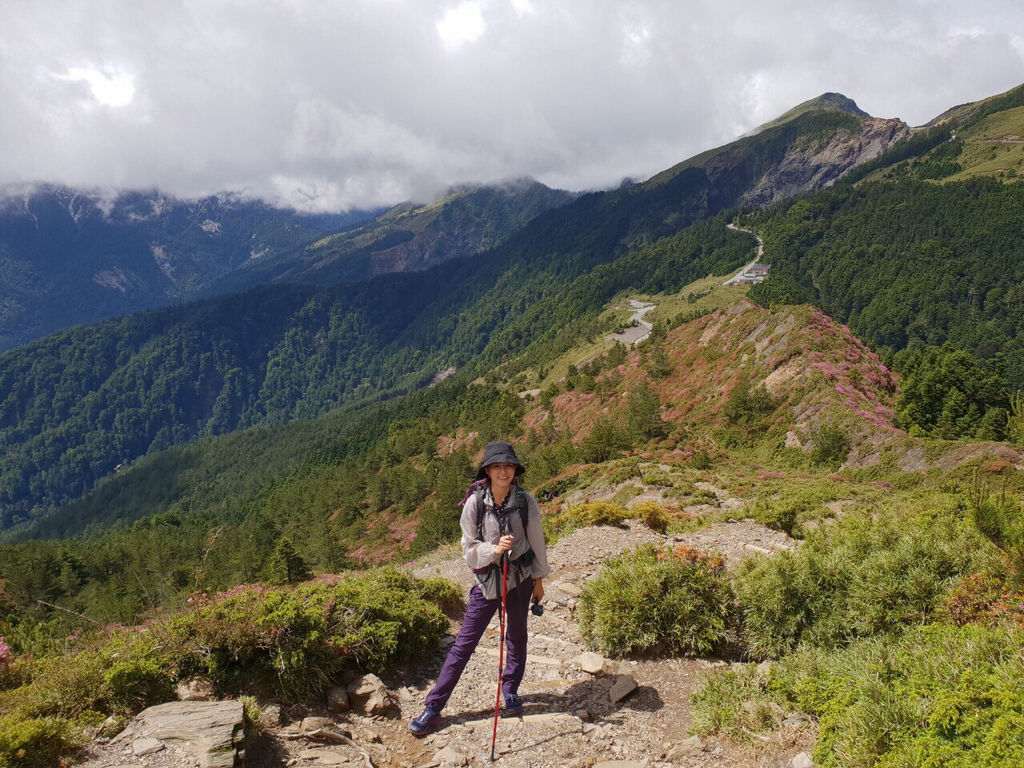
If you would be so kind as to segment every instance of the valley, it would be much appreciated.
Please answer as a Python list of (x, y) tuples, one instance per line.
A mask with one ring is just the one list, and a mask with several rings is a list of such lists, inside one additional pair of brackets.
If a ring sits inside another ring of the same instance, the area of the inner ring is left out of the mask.
[[(805, 102), (758, 131), (617, 190), (568, 196), (527, 183), (500, 190), (457, 190), (427, 206), (408, 205), (265, 256), (245, 268), (247, 291), (72, 327), (0, 354), (0, 768), (39, 768), (79, 760), (90, 768), (194, 761), (181, 739), (146, 745), (110, 740), (149, 707), (181, 697), (181, 683), (239, 710), (228, 752), (244, 744), (249, 765), (484, 766), (497, 642), (491, 627), (439, 731), (421, 742), (407, 732), (457, 627), (469, 578), (458, 552), (458, 506), (488, 440), (512, 440), (527, 469), (522, 482), (538, 500), (553, 565), (544, 617), (535, 617), (523, 717), (501, 721), (501, 764), (588, 768), (916, 766), (1008, 768), (1023, 759), (1024, 485), (1024, 189), (1010, 172), (1024, 87), (950, 111), (921, 129), (870, 117), (838, 93)], [(367, 686), (370, 672), (383, 680), (380, 711), (343, 691)], [(128, 271), (111, 264), (99, 288), (129, 286)], [(154, 268), (165, 277), (182, 274), (167, 248)], [(764, 280), (736, 279), (758, 262), (772, 265)]]

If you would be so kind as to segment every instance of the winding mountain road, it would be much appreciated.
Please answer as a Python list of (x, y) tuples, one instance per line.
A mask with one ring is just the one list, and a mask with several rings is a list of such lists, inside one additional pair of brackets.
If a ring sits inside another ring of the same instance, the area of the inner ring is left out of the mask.
[(756, 256), (754, 260), (747, 264), (735, 275), (722, 283), (722, 285), (728, 285), (743, 282), (760, 282), (760, 278), (756, 278), (747, 272), (763, 258), (764, 244), (762, 238), (750, 229), (743, 228), (731, 223), (726, 227), (735, 231), (746, 232), (755, 236), (758, 243), (758, 248)]

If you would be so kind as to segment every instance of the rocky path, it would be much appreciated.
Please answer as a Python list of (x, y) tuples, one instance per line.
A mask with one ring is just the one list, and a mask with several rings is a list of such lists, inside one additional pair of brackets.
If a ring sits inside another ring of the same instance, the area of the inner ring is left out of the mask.
[[(608, 558), (645, 541), (676, 543), (722, 552), (731, 567), (747, 556), (763, 556), (795, 545), (787, 536), (749, 521), (716, 524), (696, 532), (664, 537), (634, 521), (620, 527), (588, 527), (558, 541), (548, 552), (554, 572), (546, 582), (546, 611), (542, 617), (530, 617), (530, 659), (520, 692), (525, 704), (524, 716), (499, 720), (496, 765), (538, 768), (605, 766), (609, 768), (659, 768), (671, 766), (757, 768), (787, 768), (802, 764), (814, 736), (809, 726), (796, 725), (770, 740), (739, 743), (688, 736), (692, 719), (690, 699), (709, 670), (729, 663), (713, 658), (614, 662), (588, 652), (581, 639), (575, 611), (582, 588)], [(403, 667), (383, 681), (386, 708), (372, 715), (356, 706), (345, 712), (265, 709), (264, 735), (249, 750), (249, 768), (288, 766), (374, 766), (380, 768), (490, 765), (490, 747), (497, 676), (498, 629), (496, 618), (471, 660), (444, 713), (446, 719), (434, 734), (419, 740), (408, 732), (406, 723), (420, 712), (453, 638), (448, 636), (441, 651), (427, 662)], [(134, 755), (127, 744), (97, 746), (85, 768), (142, 765), (158, 768), (201, 764), (178, 745), (144, 756)], [(448, 556), (417, 568), (417, 576), (443, 575), (469, 587), (472, 577), (455, 550)]]

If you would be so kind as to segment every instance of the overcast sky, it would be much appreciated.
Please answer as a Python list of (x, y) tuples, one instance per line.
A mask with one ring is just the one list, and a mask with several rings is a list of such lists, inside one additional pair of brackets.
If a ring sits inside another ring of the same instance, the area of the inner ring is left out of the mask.
[(110, 187), (157, 187), (184, 197), (232, 189), (310, 210), (333, 210), (428, 198), (452, 184), (531, 176), (553, 186), (584, 190), (615, 185), (625, 176), (641, 179), (707, 148), (724, 143), (825, 90), (843, 92), (871, 114), (921, 124), (953, 105), (992, 95), (1024, 82), (1024, 4), (1016, 0), (845, 0), (637, 0), (58, 0), (3, 0), (0, 50), (0, 183), (43, 181)]

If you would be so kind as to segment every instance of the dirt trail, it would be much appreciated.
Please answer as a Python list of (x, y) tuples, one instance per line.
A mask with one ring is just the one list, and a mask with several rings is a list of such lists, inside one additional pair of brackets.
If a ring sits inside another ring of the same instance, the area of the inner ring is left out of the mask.
[[(250, 755), (247, 768), (276, 768), (280, 766), (367, 766), (365, 755), (350, 745), (319, 743), (286, 735), (303, 716), (326, 716), (369, 755), (377, 768), (501, 765), (538, 768), (583, 768), (604, 763), (625, 768), (666, 768), (673, 766), (748, 768), (789, 768), (794, 755), (808, 749), (814, 738), (810, 726), (794, 727), (765, 741), (742, 743), (687, 736), (692, 720), (690, 698), (709, 671), (729, 663), (715, 658), (608, 661), (608, 673), (595, 675), (583, 671), (577, 659), (587, 649), (581, 638), (575, 610), (582, 588), (609, 557), (645, 542), (676, 543), (723, 552), (731, 568), (746, 556), (763, 556), (795, 545), (786, 535), (749, 521), (720, 523), (692, 533), (664, 536), (635, 521), (617, 527), (581, 528), (548, 549), (553, 572), (547, 581), (544, 616), (530, 618), (530, 658), (520, 692), (525, 705), (524, 718), (501, 718), (498, 731), (498, 760), (490, 763), (491, 720), (496, 687), (498, 636), (497, 618), (488, 629), (444, 712), (445, 720), (437, 732), (421, 740), (408, 733), (407, 722), (420, 712), (453, 638), (449, 636), (438, 654), (428, 661), (400, 668), (384, 678), (398, 706), (388, 718), (295, 709), (283, 713), (285, 725), (270, 728)], [(414, 570), (420, 576), (443, 575), (469, 588), (472, 578), (458, 552), (453, 549)], [(99, 752), (86, 768), (149, 764), (153, 768), (171, 768), (170, 754), (152, 756), (149, 763), (130, 761), (123, 753)], [(634, 679), (638, 688), (614, 704), (609, 691), (626, 674)]]

